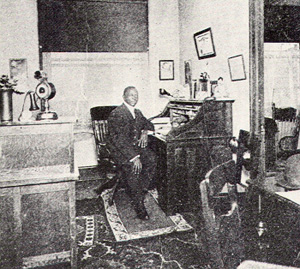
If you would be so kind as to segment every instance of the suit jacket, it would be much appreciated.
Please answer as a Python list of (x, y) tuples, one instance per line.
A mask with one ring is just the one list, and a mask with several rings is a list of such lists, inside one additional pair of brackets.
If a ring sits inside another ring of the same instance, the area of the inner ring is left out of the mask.
[(115, 161), (118, 163), (125, 163), (127, 162), (139, 154), (140, 154), (140, 148), (138, 145), (138, 141), (140, 137), (142, 130), (154, 130), (153, 124), (145, 118), (140, 110), (135, 109), (135, 120), (131, 113), (124, 103), (118, 107), (112, 111), (108, 119), (108, 129), (109, 133), (108, 138), (110, 146), (111, 145), (110, 149)]

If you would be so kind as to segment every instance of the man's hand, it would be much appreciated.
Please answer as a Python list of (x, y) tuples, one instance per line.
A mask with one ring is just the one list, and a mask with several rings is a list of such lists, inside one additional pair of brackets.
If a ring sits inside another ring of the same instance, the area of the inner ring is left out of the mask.
[(142, 164), (140, 160), (140, 157), (135, 158), (132, 162), (133, 162), (133, 172), (136, 174), (140, 174), (140, 173), (142, 169)]
[(141, 134), (141, 136), (138, 143), (138, 146), (142, 148), (146, 148), (148, 144), (148, 132), (147, 130), (143, 130)]

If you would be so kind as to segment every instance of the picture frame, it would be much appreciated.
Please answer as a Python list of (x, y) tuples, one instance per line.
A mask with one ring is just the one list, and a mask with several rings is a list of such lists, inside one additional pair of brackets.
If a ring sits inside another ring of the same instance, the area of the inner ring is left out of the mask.
[(199, 60), (211, 57), (215, 57), (216, 55), (215, 47), (214, 44), (213, 39), (212, 32), (211, 28), (207, 28), (194, 34), (194, 40), (197, 53), (198, 57)]
[(235, 81), (246, 80), (246, 76), (245, 67), (243, 56), (242, 54), (234, 56), (228, 58), (228, 63), (231, 80), (231, 81)]
[(162, 80), (174, 80), (174, 60), (160, 60), (159, 63), (159, 79)]
[(15, 59), (9, 59), (9, 65), (10, 77), (19, 81), (19, 82), (27, 79), (28, 78), (27, 63), (27, 59), (23, 58), (17, 59), (13, 58)]

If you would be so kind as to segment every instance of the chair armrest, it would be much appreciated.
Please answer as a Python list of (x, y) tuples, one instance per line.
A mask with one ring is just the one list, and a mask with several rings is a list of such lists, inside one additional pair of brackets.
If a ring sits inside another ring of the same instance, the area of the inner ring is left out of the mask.
[(281, 138), (279, 142), (279, 149), (282, 151), (293, 151), (297, 150), (298, 136), (298, 134), (294, 135), (296, 136), (286, 136)]

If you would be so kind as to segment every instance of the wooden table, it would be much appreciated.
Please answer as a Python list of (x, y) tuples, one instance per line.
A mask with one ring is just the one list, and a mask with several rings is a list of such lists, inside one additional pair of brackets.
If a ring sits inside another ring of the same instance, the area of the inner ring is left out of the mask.
[(71, 267), (76, 267), (76, 247), (75, 198), (75, 182), (78, 177), (78, 172), (74, 162), (73, 131), (73, 122), (55, 121), (47, 122), (42, 121), (38, 122), (0, 124), (0, 249), (0, 268), (29, 268), (67, 262), (71, 263)]
[[(260, 261), (291, 266), (300, 266), (300, 205), (288, 199), (283, 197), (274, 191), (283, 191), (283, 188), (278, 188), (275, 184), (275, 178), (270, 178), (265, 180), (265, 185), (258, 184), (250, 182), (247, 192), (247, 203), (245, 215), (245, 228), (246, 258)], [(259, 221), (262, 221), (265, 225), (266, 230), (264, 232), (262, 236), (258, 236), (257, 228)], [(269, 181), (269, 186), (266, 185)]]

